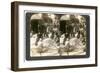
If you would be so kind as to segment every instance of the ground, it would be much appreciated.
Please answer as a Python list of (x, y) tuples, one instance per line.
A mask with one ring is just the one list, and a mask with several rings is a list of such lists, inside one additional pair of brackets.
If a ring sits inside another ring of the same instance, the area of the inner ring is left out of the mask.
[[(67, 43), (64, 45), (60, 44), (60, 46), (57, 46), (57, 45), (54, 40), (53, 40), (50, 38), (43, 39), (41, 42), (41, 39), (38, 43), (38, 45), (35, 45), (36, 37), (37, 37), (36, 34), (34, 35), (30, 38), (30, 55), (31, 57), (40, 56), (57, 56), (61, 55), (64, 56), (79, 55), (84, 55), (87, 53), (83, 50), (86, 49), (85, 47), (79, 39), (75, 38), (71, 38), (71, 40), (65, 42)], [(70, 49), (68, 48), (67, 47), (69, 46), (68, 43), (71, 45), (70, 48), (71, 50), (73, 51), (69, 51), (66, 49)], [(60, 53), (59, 51), (60, 48)]]

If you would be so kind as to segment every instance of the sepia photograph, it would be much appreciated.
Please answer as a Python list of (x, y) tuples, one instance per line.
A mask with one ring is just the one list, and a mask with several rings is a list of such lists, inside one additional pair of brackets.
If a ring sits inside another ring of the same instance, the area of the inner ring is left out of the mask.
[(38, 70), (57, 69), (69, 68), (92, 67), (97, 66), (97, 49), (98, 51), (97, 44), (97, 19), (97, 7), (95, 6), (71, 5), (67, 4), (60, 4), (44, 3), (24, 2), (12, 2), (11, 5), (11, 70), (15, 71), (19, 71)]
[(72, 57), (77, 56), (87, 55), (89, 48), (87, 46), (87, 38), (88, 36), (87, 25), (89, 25), (89, 16), (87, 15), (71, 14), (62, 14), (46, 13), (26, 13), (26, 21), (28, 21), (29, 29), (28, 34), (28, 38), (29, 42), (27, 43), (30, 43), (30, 47), (28, 49), (30, 53), (29, 52), (30, 57), (36, 57), (53, 56), (51, 57), (56, 56), (65, 56), (67, 57), (74, 56)]

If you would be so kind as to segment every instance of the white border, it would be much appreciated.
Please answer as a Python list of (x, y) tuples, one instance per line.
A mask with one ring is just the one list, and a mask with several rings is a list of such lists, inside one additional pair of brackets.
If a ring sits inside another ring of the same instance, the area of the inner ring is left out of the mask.
[[(19, 42), (18, 41), (19, 45), (19, 52), (18, 50), (19, 54), (18, 56), (19, 60), (18, 58), (19, 62), (18, 60), (19, 64), (19, 68), (27, 68), (42, 67), (55, 66), (70, 65), (68, 66), (72, 65), (76, 65), (91, 64), (95, 64), (95, 10), (93, 9), (84, 9), (80, 8), (82, 9), (78, 8), (69, 8), (65, 7), (67, 8), (59, 7), (52, 7), (36, 6), (19, 5), (19, 13), (18, 11), (19, 15), (18, 14), (19, 18), (19, 40), (18, 38)], [(75, 13), (82, 14), (86, 14), (90, 15), (90, 32), (91, 30), (90, 35), (90, 56), (89, 58), (73, 59), (65, 59), (49, 60), (33, 61), (29, 61), (25, 60), (25, 47), (26, 49), (25, 45), (26, 47), (25, 40), (26, 36), (25, 38), (26, 31), (25, 28), (26, 24), (25, 26), (25, 19), (24, 10), (31, 11), (49, 11), (56, 12), (65, 13), (63, 12), (70, 13)]]

